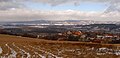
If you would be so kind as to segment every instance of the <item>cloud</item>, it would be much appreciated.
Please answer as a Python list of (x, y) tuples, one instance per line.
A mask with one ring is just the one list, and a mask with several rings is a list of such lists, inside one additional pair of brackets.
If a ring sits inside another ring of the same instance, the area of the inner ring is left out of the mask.
[(106, 2), (110, 2), (111, 0), (110, 1), (106, 0), (31, 0), (34, 2), (38, 2), (48, 4), (54, 6), (56, 6), (61, 4), (65, 4), (68, 3), (66, 4), (70, 3), (76, 5), (78, 5), (83, 2), (103, 2), (101, 3)]
[(120, 0), (33, 0), (34, 2), (38, 2), (48, 4), (52, 6), (58, 6), (56, 5), (66, 4), (70, 3), (76, 5), (80, 5), (80, 3), (85, 2), (99, 3), (105, 3), (109, 5), (109, 6), (105, 11), (105, 13), (107, 13), (111, 12), (116, 11), (120, 12)]
[[(49, 20), (65, 20), (72, 19), (87, 20), (107, 20), (120, 21), (120, 0), (0, 0), (0, 21), (23, 21), (27, 20), (25, 21), (32, 20), (44, 19)], [(24, 9), (25, 7), (25, 2), (29, 2), (40, 3), (47, 4), (53, 6), (68, 4), (72, 4), (78, 6), (76, 5), (80, 5), (80, 3), (84, 2), (99, 3), (105, 3), (109, 5), (109, 6), (105, 11), (104, 13), (98, 12), (85, 12), (73, 10), (56, 11), (55, 10), (51, 11), (36, 10)], [(10, 10), (13, 9), (15, 10)]]
[(53, 6), (55, 6), (63, 4), (72, 4), (78, 6), (76, 5), (80, 5), (80, 3), (86, 2), (99, 3), (105, 3), (109, 5), (109, 6), (105, 11), (105, 13), (112, 12), (112, 11), (116, 11), (120, 12), (120, 0), (0, 0), (0, 10), (5, 10), (13, 8), (25, 8), (25, 4), (24, 6), (25, 2), (29, 2), (40, 3), (47, 4)]
[(115, 1), (111, 1), (110, 6), (106, 9), (105, 13), (113, 12), (117, 12), (115, 11), (120, 12), (120, 0), (113, 0)]
[(0, 0), (0, 10), (8, 10), (14, 8), (23, 8), (24, 6), (24, 4), (20, 2), (19, 2), (16, 0)]
[(16, 3), (12, 3), (11, 1), (11, 3), (7, 2), (4, 2), (0, 3), (0, 10), (8, 10), (14, 8), (23, 8), (21, 4)]
[(82, 20), (95, 20), (102, 21), (107, 20), (120, 21), (120, 13), (115, 13), (117, 12), (104, 14), (103, 13), (97, 12), (85, 12), (72, 10), (60, 11), (43, 11), (37, 10), (39, 11), (33, 10), (19, 9), (15, 9), (17, 10), (12, 10), (0, 11), (0, 21), (8, 21), (6, 20), (13, 21), (23, 21), (34, 20), (38, 20), (42, 19), (45, 20), (43, 19), (48, 20), (66, 20), (71, 19), (75, 20), (73, 19), (77, 20), (75, 19)]

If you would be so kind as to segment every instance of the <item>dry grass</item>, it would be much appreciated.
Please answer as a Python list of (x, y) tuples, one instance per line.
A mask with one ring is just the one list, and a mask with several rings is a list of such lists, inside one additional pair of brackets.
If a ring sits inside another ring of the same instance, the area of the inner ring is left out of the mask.
[[(45, 40), (41, 39), (29, 38), (21, 37), (6, 35), (1, 35), (0, 33), (0, 46), (2, 49), (2, 53), (0, 54), (1, 58), (3, 57), (10, 58), (10, 57), (13, 58), (21, 58), (21, 57), (25, 58), (29, 57), (28, 58), (55, 58), (61, 57), (62, 58), (120, 58), (120, 55), (117, 55), (116, 51), (119, 52), (118, 54), (120, 54), (120, 49), (119, 45), (120, 46), (119, 44), (114, 44), (116, 45), (110, 44), (102, 44), (92, 43), (78, 42), (62, 41), (57, 41)], [(103, 50), (99, 50), (99, 48), (104, 48), (102, 47), (107, 48), (108, 48), (108, 50), (104, 49)], [(98, 55), (99, 54), (101, 55)]]

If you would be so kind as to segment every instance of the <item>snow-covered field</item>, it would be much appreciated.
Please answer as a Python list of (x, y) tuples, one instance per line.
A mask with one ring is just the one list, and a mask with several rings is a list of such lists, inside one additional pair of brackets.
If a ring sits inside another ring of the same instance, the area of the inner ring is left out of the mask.
[(0, 35), (0, 58), (120, 58), (120, 48), (119, 43), (116, 47), (116, 45), (102, 45), (104, 46), (97, 44), (93, 44), (79, 43), (63, 42), (50, 41), (44, 40), (35, 39), (19, 37), (10, 36)]
[(3, 58), (68, 58), (66, 57), (71, 58), (75, 58), (79, 57), (79, 58), (83, 57), (85, 58), (89, 57), (93, 58), (94, 56), (95, 58), (106, 57), (104, 58), (108, 57), (110, 58), (112, 56), (116, 57), (120, 57), (120, 52), (119, 48), (117, 49), (111, 49), (103, 47), (102, 48), (88, 47), (82, 47), (76, 46), (72, 48), (71, 46), (66, 47), (63, 45), (64, 46), (60, 45), (56, 44), (56, 45), (47, 44), (43, 45), (45, 44), (36, 45), (24, 43), (25, 44), (14, 43), (15, 42), (11, 43), (8, 43), (0, 44), (1, 45), (0, 48), (0, 57)]

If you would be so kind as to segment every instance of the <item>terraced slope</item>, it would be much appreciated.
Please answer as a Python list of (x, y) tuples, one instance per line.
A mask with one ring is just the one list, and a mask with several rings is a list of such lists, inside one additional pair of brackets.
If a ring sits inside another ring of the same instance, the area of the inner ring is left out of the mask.
[(110, 45), (112, 44), (108, 45), (101, 44), (91, 43), (87, 43), (73, 42), (57, 41), (51, 41), (39, 39), (28, 38), (20, 37), (5, 35), (0, 35), (0, 58), (120, 58), (120, 47), (119, 43), (118, 45)]

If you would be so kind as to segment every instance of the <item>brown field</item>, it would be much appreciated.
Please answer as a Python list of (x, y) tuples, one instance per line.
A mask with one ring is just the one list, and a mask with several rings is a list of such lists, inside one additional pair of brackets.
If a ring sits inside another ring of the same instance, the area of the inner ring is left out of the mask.
[(2, 35), (0, 33), (0, 58), (120, 58), (120, 45), (118, 44), (104, 44), (90, 43), (78, 42), (62, 41), (54, 41), (39, 39), (31, 38), (27, 38), (18, 36)]

